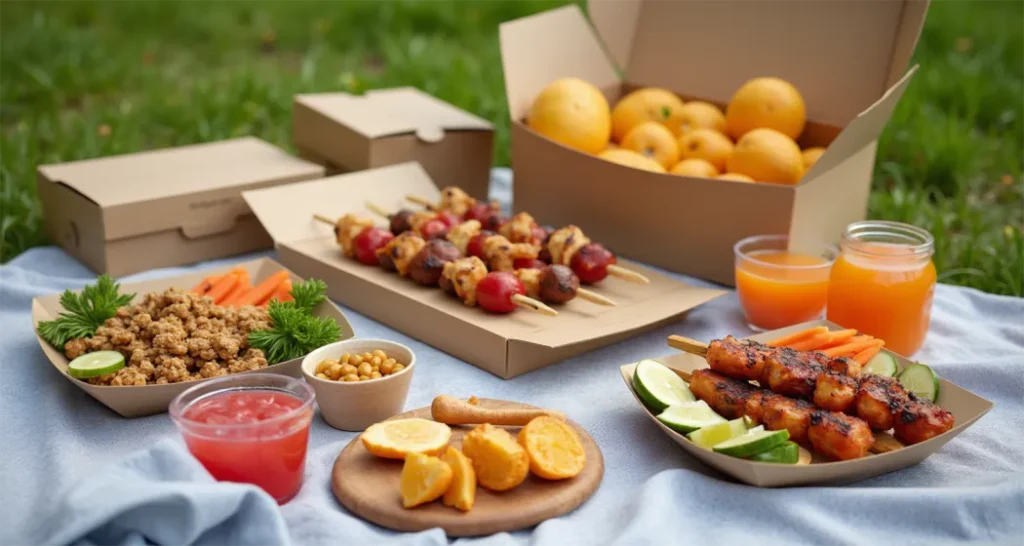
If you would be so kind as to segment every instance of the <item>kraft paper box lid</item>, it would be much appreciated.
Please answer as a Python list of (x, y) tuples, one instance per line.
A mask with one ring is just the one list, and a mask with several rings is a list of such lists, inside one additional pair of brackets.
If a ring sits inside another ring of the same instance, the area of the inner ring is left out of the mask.
[(42, 166), (38, 170), (42, 182), (63, 185), (100, 207), (105, 241), (180, 228), (186, 237), (197, 237), (231, 230), (237, 217), (251, 213), (240, 197), (240, 190), (321, 177), (325, 174), (323, 167), (288, 154), (283, 150), (252, 136), (224, 141)]
[[(616, 301), (617, 307), (605, 307), (576, 299), (558, 308), (559, 316), (550, 317), (519, 310), (507, 315), (495, 315), (467, 306), (435, 287), (424, 287), (378, 267), (364, 265), (342, 255), (331, 227), (312, 220), (313, 213), (335, 218), (351, 212), (373, 218), (365, 203), (371, 202), (389, 211), (409, 206), (403, 196), (413, 194), (437, 201), (440, 191), (419, 164), (411, 162), (279, 187), (243, 192), (243, 196), (277, 244), (282, 262), (305, 274), (325, 277), (329, 285), (338, 288), (330, 297), (369, 316), (502, 377), (510, 377), (624, 337), (628, 333), (675, 319), (690, 309), (725, 293), (721, 290), (693, 287), (641, 266), (620, 259), (620, 264), (650, 277), (651, 285), (638, 285), (612, 278), (590, 288)], [(387, 220), (379, 219), (378, 225), (385, 226)]]
[(916, 68), (906, 69), (917, 41), (929, 2), (918, 0), (897, 0), (884, 2), (780, 0), (771, 2), (614, 0), (588, 2), (589, 21), (575, 4), (500, 25), (501, 52), (510, 112), (513, 122), (522, 121), (542, 87), (559, 77), (580, 77), (612, 94), (623, 85), (664, 87), (682, 95), (724, 104), (744, 81), (757, 76), (776, 76), (792, 82), (806, 98), (808, 120), (844, 129), (800, 183), (809, 182), (877, 139)]

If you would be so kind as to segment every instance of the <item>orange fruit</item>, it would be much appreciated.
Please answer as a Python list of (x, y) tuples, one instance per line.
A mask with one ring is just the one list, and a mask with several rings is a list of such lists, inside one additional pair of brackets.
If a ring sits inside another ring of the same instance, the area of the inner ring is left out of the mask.
[(800, 136), (806, 124), (806, 110), (803, 98), (797, 89), (787, 81), (778, 78), (762, 77), (747, 81), (738, 89), (729, 101), (726, 111), (726, 132), (736, 140), (751, 130), (759, 128), (768, 128), (777, 130), (795, 140)]
[(751, 183), (755, 183), (755, 180), (745, 175), (738, 173), (726, 173), (720, 175), (714, 178), (721, 180), (728, 180)]
[(410, 508), (433, 501), (445, 494), (453, 481), (453, 472), (450, 466), (439, 458), (419, 453), (411, 453), (405, 460), (400, 477), (400, 494), (404, 508)]
[(651, 121), (666, 124), (672, 117), (675, 112), (683, 107), (683, 100), (669, 90), (658, 88), (642, 88), (628, 94), (617, 102), (611, 112), (612, 134), (613, 140), (621, 143), (630, 130), (644, 122)]
[(701, 101), (692, 101), (684, 104), (682, 108), (674, 110), (666, 125), (677, 137), (695, 129), (712, 129), (724, 133), (726, 128), (726, 121), (725, 116), (721, 110), (713, 104)]
[(624, 149), (631, 150), (656, 161), (663, 167), (667, 169), (677, 163), (679, 158), (679, 151), (677, 142), (671, 131), (664, 126), (656, 122), (644, 122), (630, 130), (622, 141), (620, 146)]
[(707, 160), (699, 158), (689, 158), (681, 161), (674, 166), (669, 172), (676, 175), (697, 177), (712, 178), (718, 176), (719, 170)]
[(470, 460), (457, 448), (449, 445), (441, 459), (452, 469), (453, 475), (450, 486), (443, 496), (442, 501), (444, 505), (454, 507), (465, 512), (471, 510), (475, 500), (476, 484), (476, 475)]
[(627, 166), (639, 169), (664, 173), (665, 169), (661, 164), (654, 160), (632, 151), (619, 148), (607, 150), (598, 155), (601, 159)]
[(413, 453), (438, 455), (450, 441), (451, 429), (445, 424), (430, 420), (418, 418), (383, 421), (370, 426), (361, 435), (361, 441), (368, 452), (381, 458), (402, 459)]
[(583, 444), (575, 430), (562, 420), (547, 416), (541, 416), (533, 419), (520, 430), (517, 440), (525, 449), (530, 461), (530, 471), (539, 477), (550, 480), (558, 480), (571, 478), (577, 475), (583, 470), (586, 459)]
[(527, 125), (539, 133), (566, 146), (588, 153), (598, 153), (604, 149), (609, 140), (611, 125), (609, 106), (603, 94), (592, 84), (577, 78), (563, 78), (554, 81), (544, 88), (534, 101), (527, 118)]
[(688, 132), (679, 138), (680, 157), (684, 159), (695, 158), (705, 159), (713, 165), (720, 171), (724, 170), (726, 161), (733, 151), (733, 143), (726, 135), (711, 129), (695, 129)]
[(802, 150), (802, 154), (804, 162), (805, 171), (809, 170), (818, 160), (825, 151), (825, 147), (813, 147)]
[(733, 152), (727, 162), (727, 171), (746, 175), (759, 182), (770, 182), (786, 184), (797, 184), (804, 173), (803, 157), (798, 146), (790, 137), (776, 130), (767, 128), (759, 128), (746, 133), (737, 143)]
[(465, 435), (462, 445), (462, 452), (471, 459), (478, 484), (494, 491), (504, 491), (516, 487), (526, 479), (529, 471), (529, 458), (525, 450), (507, 430), (488, 424), (481, 424)]

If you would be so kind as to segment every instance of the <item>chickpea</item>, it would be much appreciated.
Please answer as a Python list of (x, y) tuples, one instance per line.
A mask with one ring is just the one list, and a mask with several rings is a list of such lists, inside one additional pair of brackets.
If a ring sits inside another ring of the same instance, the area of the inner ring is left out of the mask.
[(355, 355), (350, 358), (349, 363), (355, 366), (361, 365), (362, 361), (362, 356), (360, 355)]
[(370, 377), (366, 375), (362, 375), (358, 376), (358, 378), (359, 381), (365, 381), (370, 379)]
[(357, 375), (353, 374), (349, 374), (343, 377), (343, 382), (354, 382), (359, 381), (359, 377)]
[(323, 373), (317, 373), (316, 376), (319, 379), (326, 380), (330, 380), (330, 378), (326, 375)]
[(387, 358), (387, 356), (385, 352), (379, 349), (373, 351), (373, 355), (378, 357), (383, 360)]
[(351, 358), (351, 354), (346, 353), (344, 354), (343, 354), (340, 360), (341, 365), (342, 364), (348, 364)]
[(370, 379), (378, 379), (382, 378), (382, 374), (376, 371), (375, 371), (370, 374)]
[(364, 376), (368, 376), (372, 371), (371, 365), (367, 362), (363, 362), (363, 363), (359, 365), (358, 370), (359, 375)]
[(315, 371), (318, 374), (322, 373), (327, 369), (328, 365), (326, 360), (319, 362), (318, 364)]
[(392, 374), (393, 373), (397, 373), (404, 369), (406, 367), (405, 366), (399, 363), (394, 366)]
[(344, 364), (341, 368), (341, 374), (343, 375), (358, 374), (356, 367), (350, 364)]
[(335, 363), (330, 366), (328, 371), (328, 375), (334, 379), (336, 379), (342, 375), (341, 372), (342, 368), (341, 364)]
[(392, 359), (387, 359), (381, 364), (379, 369), (382, 374), (387, 375), (392, 373), (394, 369), (395, 363)]

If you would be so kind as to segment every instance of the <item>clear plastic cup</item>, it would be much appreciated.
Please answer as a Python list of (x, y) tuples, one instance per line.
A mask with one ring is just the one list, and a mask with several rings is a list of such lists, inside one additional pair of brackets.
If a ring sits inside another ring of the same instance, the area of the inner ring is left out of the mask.
[(216, 480), (253, 484), (262, 488), (281, 505), (295, 497), (302, 485), (309, 433), (313, 415), (314, 392), (303, 380), (282, 375), (263, 373), (245, 373), (204, 381), (178, 395), (172, 402), (169, 409), (170, 416), (180, 430), (191, 453)]

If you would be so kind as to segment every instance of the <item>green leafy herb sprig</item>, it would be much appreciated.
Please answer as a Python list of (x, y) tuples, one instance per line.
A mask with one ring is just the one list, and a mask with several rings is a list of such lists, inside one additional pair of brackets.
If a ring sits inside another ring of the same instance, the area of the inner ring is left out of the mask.
[(294, 284), (290, 293), (295, 300), (287, 302), (273, 300), (268, 303), (268, 313), (272, 325), (271, 329), (251, 331), (248, 337), (250, 346), (263, 350), (269, 364), (275, 364), (301, 357), (317, 348), (335, 341), (340, 337), (342, 329), (331, 317), (316, 317), (312, 315), (313, 308), (326, 299), (326, 285), (322, 280), (310, 279), (306, 281)]
[(67, 342), (73, 339), (91, 337), (106, 320), (115, 316), (118, 308), (129, 304), (136, 294), (119, 294), (120, 286), (107, 273), (98, 277), (96, 284), (85, 286), (79, 295), (67, 290), (61, 295), (60, 302), (65, 311), (60, 313), (55, 320), (39, 322), (38, 332), (46, 341), (55, 347), (62, 350)]

